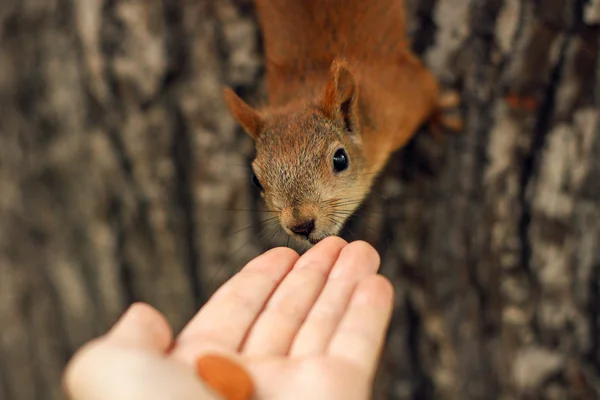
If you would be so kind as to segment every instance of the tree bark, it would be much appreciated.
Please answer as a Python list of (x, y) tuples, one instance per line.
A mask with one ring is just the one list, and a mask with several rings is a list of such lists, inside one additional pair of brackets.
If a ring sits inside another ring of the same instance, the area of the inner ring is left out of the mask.
[[(263, 204), (248, 179), (253, 147), (226, 110), (221, 90), (226, 83), (255, 105), (264, 98), (262, 44), (251, 0), (3, 0), (0, 4), (0, 400), (61, 399), (60, 377), (65, 363), (79, 346), (105, 331), (132, 301), (147, 301), (163, 311), (177, 331), (213, 291), (249, 259), (287, 239), (275, 226), (264, 225)], [(408, 0), (408, 31), (415, 49), (446, 87), (461, 91), (465, 131), (438, 142), (424, 131), (393, 157), (363, 209), (350, 222), (344, 234), (347, 239), (364, 239), (375, 245), (382, 255), (382, 273), (392, 280), (397, 290), (395, 311), (373, 397), (379, 399), (589, 399), (600, 397), (600, 190), (600, 2), (596, 0)]]

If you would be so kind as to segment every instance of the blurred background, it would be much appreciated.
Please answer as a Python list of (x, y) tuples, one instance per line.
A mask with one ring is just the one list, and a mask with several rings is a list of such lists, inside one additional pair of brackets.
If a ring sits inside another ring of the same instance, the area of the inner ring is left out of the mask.
[[(0, 400), (62, 399), (60, 380), (62, 369), (74, 350), (109, 327), (132, 301), (147, 301), (163, 312), (178, 330), (215, 289), (252, 257), (287, 240), (275, 226), (264, 224), (263, 205), (249, 178), (253, 144), (233, 121), (222, 98), (222, 85), (230, 85), (246, 100), (255, 105), (264, 100), (262, 45), (252, 0), (0, 0)], [(395, 311), (375, 389), (374, 399), (592, 399), (600, 397), (600, 4), (597, 0), (406, 0), (411, 44), (446, 87), (458, 89), (463, 97), (464, 131), (436, 142), (425, 130), (394, 156), (364, 207), (348, 225), (344, 238), (368, 240), (382, 253), (382, 273), (391, 279), (397, 290)]]

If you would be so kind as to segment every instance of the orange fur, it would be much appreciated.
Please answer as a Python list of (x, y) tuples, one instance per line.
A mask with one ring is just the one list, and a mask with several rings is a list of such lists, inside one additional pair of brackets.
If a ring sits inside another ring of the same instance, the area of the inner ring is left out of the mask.
[[(346, 219), (358, 206), (369, 191), (374, 179), (384, 166), (392, 152), (406, 144), (420, 126), (436, 113), (438, 105), (438, 85), (434, 78), (407, 46), (404, 30), (404, 2), (399, 0), (255, 0), (265, 47), (268, 105), (259, 111), (252, 109), (231, 91), (226, 94), (232, 114), (256, 142), (257, 156), (252, 166), (264, 189), (264, 197), (269, 207), (279, 213), (282, 226), (290, 234), (289, 226), (306, 219), (314, 219), (318, 223), (312, 242), (338, 232)], [(331, 170), (331, 159), (337, 148), (343, 148), (350, 157), (350, 170), (335, 175)], [(301, 209), (318, 210), (305, 213)]]
[(262, 122), (259, 114), (243, 101), (229, 88), (225, 88), (224, 95), (227, 105), (234, 115), (236, 115), (238, 121), (246, 132), (254, 139), (258, 137), (262, 128)]

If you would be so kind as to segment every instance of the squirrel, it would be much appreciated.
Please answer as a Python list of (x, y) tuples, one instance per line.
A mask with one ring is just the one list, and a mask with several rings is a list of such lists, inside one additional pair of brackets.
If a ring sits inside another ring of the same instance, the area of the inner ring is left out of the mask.
[(224, 88), (224, 97), (230, 113), (255, 143), (256, 156), (252, 163), (252, 182), (258, 187), (269, 210), (277, 214), (281, 225), (288, 235), (313, 245), (328, 236), (338, 235), (347, 220), (363, 202), (392, 153), (404, 146), (426, 122), (439, 125), (441, 111), (456, 104), (456, 96), (441, 95), (438, 83), (433, 75), (410, 49), (405, 34), (404, 0), (255, 0), (255, 7), (264, 43), (268, 105), (257, 110), (245, 102), (229, 87)]

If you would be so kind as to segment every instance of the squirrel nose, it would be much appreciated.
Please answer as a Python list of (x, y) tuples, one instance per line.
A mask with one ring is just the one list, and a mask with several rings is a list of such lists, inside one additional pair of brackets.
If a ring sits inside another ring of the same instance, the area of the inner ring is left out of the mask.
[(308, 238), (315, 228), (315, 221), (314, 219), (312, 220), (308, 220), (294, 226), (290, 227), (290, 230), (296, 234), (304, 236)]

